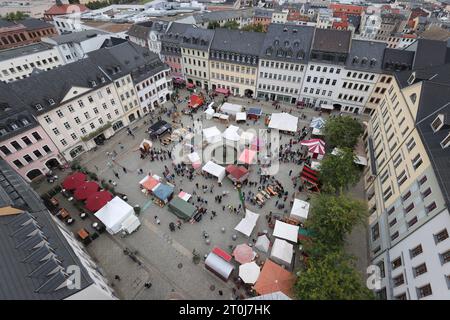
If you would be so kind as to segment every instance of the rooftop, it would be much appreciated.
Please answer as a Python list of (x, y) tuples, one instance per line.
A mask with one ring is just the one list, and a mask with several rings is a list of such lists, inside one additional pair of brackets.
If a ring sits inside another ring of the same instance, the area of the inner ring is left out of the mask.
[(98, 30), (88, 30), (84, 31), (76, 32), (55, 36), (55, 37), (48, 38), (59, 44), (72, 43), (79, 43), (84, 41), (95, 37), (99, 35), (103, 35), (108, 33), (106, 33)]
[(363, 71), (375, 72), (378, 73), (382, 71), (382, 65), (384, 53), (387, 46), (387, 44), (382, 42), (378, 42), (362, 40), (353, 40), (351, 46), (349, 54), (347, 59), (346, 66), (349, 69)]
[(313, 50), (324, 52), (341, 53), (348, 53), (349, 51), (351, 39), (351, 31), (347, 31), (328, 29), (316, 29), (315, 32), (312, 51)]
[(38, 43), (32, 44), (24, 46), (3, 50), (0, 51), (0, 61), (3, 61), (33, 54), (53, 49), (52, 45), (40, 42)]
[(232, 30), (221, 28), (217, 28), (215, 31), (214, 39), (211, 46), (211, 49), (232, 52), (242, 54), (259, 55), (265, 37), (265, 33), (251, 32), (244, 31), (238, 30)]

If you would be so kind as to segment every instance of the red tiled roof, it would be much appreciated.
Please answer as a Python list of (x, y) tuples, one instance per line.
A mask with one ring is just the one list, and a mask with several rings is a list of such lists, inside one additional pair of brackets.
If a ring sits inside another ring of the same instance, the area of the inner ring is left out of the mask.
[(79, 4), (70, 5), (70, 4), (57, 5), (55, 4), (49, 9), (45, 11), (45, 14), (52, 15), (60, 15), (72, 13), (78, 12), (77, 11), (75, 7), (79, 7), (79, 12), (83, 12), (88, 10), (88, 9), (85, 5)]

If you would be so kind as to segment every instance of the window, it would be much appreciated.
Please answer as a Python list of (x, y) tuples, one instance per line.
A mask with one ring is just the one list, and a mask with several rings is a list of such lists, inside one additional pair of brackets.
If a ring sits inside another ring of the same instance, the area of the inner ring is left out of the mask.
[(7, 155), (11, 154), (11, 151), (5, 146), (1, 146), (0, 149), (5, 155)]
[(44, 119), (47, 123), (51, 123), (52, 122), (51, 118), (47, 115), (45, 117), (44, 115)]
[(429, 195), (433, 192), (432, 191), (430, 187), (428, 187), (422, 194), (423, 199), (424, 199)]
[(64, 122), (64, 126), (66, 129), (70, 129), (71, 127), (69, 123), (68, 122)]
[(377, 223), (371, 228), (372, 234), (372, 241), (374, 241), (378, 239), (380, 235), (379, 232), (379, 224)]
[(389, 222), (389, 227), (393, 227), (397, 222), (397, 219), (395, 218)]
[(432, 294), (432, 289), (430, 284), (428, 284), (419, 288), (417, 288), (417, 295), (419, 299), (422, 298), (423, 298)]
[(53, 128), (52, 131), (53, 131), (55, 135), (59, 135), (60, 133), (58, 129), (57, 128)]
[(399, 237), (399, 233), (397, 230), (391, 237), (391, 241), (393, 241)]
[(88, 112), (85, 112), (84, 115), (86, 119), (89, 119), (90, 117)]
[(43, 145), (43, 149), (46, 153), (50, 153), (51, 151), (51, 150), (46, 144), (44, 147)]
[(22, 137), (22, 141), (27, 145), (31, 145), (32, 143), (31, 141), (28, 137), (24, 136), (26, 137)]
[(400, 257), (396, 258), (396, 259), (392, 261), (392, 269), (394, 270), (402, 265), (402, 262), (401, 257)]
[(16, 150), (21, 150), (22, 148), (18, 142), (16, 141), (12, 141), (11, 144)]
[(435, 210), (437, 206), (435, 202), (432, 202), (431, 204), (426, 207), (426, 212), (428, 213), (434, 210), (434, 208)]
[(405, 213), (409, 213), (413, 208), (414, 210), (414, 203), (412, 203), (408, 205), (405, 209)]
[(401, 274), (400, 275), (394, 278), (393, 279), (393, 283), (394, 287), (397, 287), (403, 284), (404, 284), (404, 276), (405, 275)]
[(414, 217), (414, 218), (407, 222), (408, 229), (409, 228), (410, 228), (415, 224), (416, 224), (418, 220), (417, 217)]
[(72, 133), (71, 136), (72, 139), (75, 140), (77, 139), (77, 137), (75, 133)]
[(401, 294), (400, 294), (396, 296), (395, 297), (396, 300), (407, 300), (407, 297), (406, 292)]
[(445, 264), (449, 262), (450, 262), (450, 250), (447, 250), (447, 251), (441, 254), (440, 255), (441, 264)]
[(34, 138), (35, 139), (38, 141), (42, 140), (42, 139), (38, 132), (33, 132), (32, 135)]
[(423, 162), (421, 158), (420, 154), (417, 154), (413, 160), (412, 159), (412, 164), (415, 170), (417, 170)]
[(450, 132), (440, 143), (441, 147), (444, 149), (448, 147), (449, 145), (450, 147)]
[(16, 166), (16, 167), (20, 169), (21, 168), (24, 166), (20, 160), (14, 160), (13, 162)]
[(64, 116), (61, 110), (57, 110), (56, 112), (59, 117), (62, 118)]
[(66, 140), (65, 139), (61, 139), (60, 141), (63, 146), (66, 146), (67, 144)]
[(435, 242), (438, 243), (439, 243), (445, 240), (449, 237), (448, 232), (445, 228), (444, 230), (443, 230), (438, 233), (434, 235)]
[(415, 247), (409, 251), (410, 253), (410, 257), (411, 259), (417, 256), (423, 252), (423, 250), (421, 245), (419, 245)]
[(28, 155), (26, 155), (22, 158), (29, 163), (32, 163), (33, 161), (33, 159)]
[(441, 114), (439, 114), (431, 124), (431, 126), (434, 132), (436, 132), (443, 126), (444, 122), (443, 120), (444, 116)]
[(36, 151), (33, 151), (34, 155), (38, 158), (42, 157), (42, 153), (38, 150), (34, 150)]
[(427, 180), (427, 176), (423, 176), (419, 181), (419, 185), (423, 185)]

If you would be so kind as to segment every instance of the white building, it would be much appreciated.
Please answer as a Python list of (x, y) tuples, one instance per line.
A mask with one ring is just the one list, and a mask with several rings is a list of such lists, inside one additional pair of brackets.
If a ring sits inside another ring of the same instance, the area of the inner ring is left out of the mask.
[(272, 14), (272, 23), (284, 24), (287, 23), (287, 18), (290, 10), (284, 9), (280, 12), (281, 11), (274, 11)]
[(46, 70), (50, 70), (66, 63), (65, 62), (56, 48), (51, 45), (44, 43), (37, 43), (29, 45), (0, 51), (0, 81), (11, 82), (28, 77), (33, 71)]

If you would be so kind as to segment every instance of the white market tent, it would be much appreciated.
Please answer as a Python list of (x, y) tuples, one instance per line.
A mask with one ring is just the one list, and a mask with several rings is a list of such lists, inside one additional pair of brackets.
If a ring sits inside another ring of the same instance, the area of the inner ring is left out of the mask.
[(235, 230), (240, 232), (248, 237), (250, 237), (251, 234), (253, 230), (256, 225), (259, 215), (247, 209), (246, 210), (246, 214), (245, 216), (234, 229)]
[(196, 163), (201, 162), (201, 160), (199, 154), (196, 152), (194, 152), (187, 155), (188, 158), (191, 163)]
[(297, 243), (298, 239), (298, 236), (299, 226), (296, 226), (282, 222), (283, 221), (276, 220), (274, 230), (272, 235), (278, 238), (287, 240), (291, 242)]
[(205, 261), (205, 267), (224, 280), (227, 281), (231, 274), (234, 269), (234, 266), (223, 259), (214, 253), (212, 251), (207, 257)]
[(239, 141), (240, 141), (241, 138), (238, 132), (240, 129), (239, 127), (232, 125), (230, 125), (223, 133), (222, 135), (224, 139), (236, 142)]
[(129, 233), (131, 233), (139, 227), (140, 223), (138, 219), (134, 213), (134, 208), (127, 203), (119, 197), (116, 196), (103, 207), (94, 214), (105, 226), (107, 231), (111, 234), (115, 234), (123, 230)]
[(203, 166), (202, 170), (218, 178), (218, 181), (221, 182), (225, 176), (226, 174), (226, 169), (223, 167), (211, 161), (209, 161)]
[(255, 263), (257, 262), (251, 261), (253, 262), (245, 263), (239, 266), (239, 276), (244, 283), (250, 284), (254, 284), (258, 279), (260, 272), (260, 267)]
[(226, 113), (231, 115), (235, 115), (240, 112), (242, 112), (243, 107), (241, 105), (233, 104), (226, 102), (221, 106), (220, 110), (222, 113)]
[(269, 124), (269, 128), (274, 129), (276, 129), (284, 131), (296, 132), (297, 131), (298, 121), (298, 117), (293, 116), (287, 113), (273, 113), (270, 120)]
[(210, 120), (210, 118), (211, 120), (215, 112), (214, 109), (210, 108), (209, 108), (203, 112), (206, 114), (206, 119)]
[(279, 239), (275, 239), (274, 244), (273, 244), (270, 256), (271, 259), (276, 262), (283, 265), (290, 266), (292, 262), (293, 254), (293, 245), (284, 240)]
[(236, 114), (236, 121), (246, 121), (247, 117), (247, 116), (246, 112), (239, 112), (237, 113)]
[(222, 134), (220, 130), (215, 126), (209, 128), (203, 129), (203, 137), (207, 142), (211, 144), (215, 143), (223, 141), (222, 140)]
[(255, 244), (255, 248), (262, 252), (268, 252), (270, 244), (270, 240), (268, 239), (267, 235), (263, 235), (259, 236)]
[(304, 201), (299, 199), (294, 199), (293, 207), (292, 207), (290, 215), (290, 218), (294, 219), (303, 223), (305, 222), (308, 216), (310, 206), (309, 202)]

